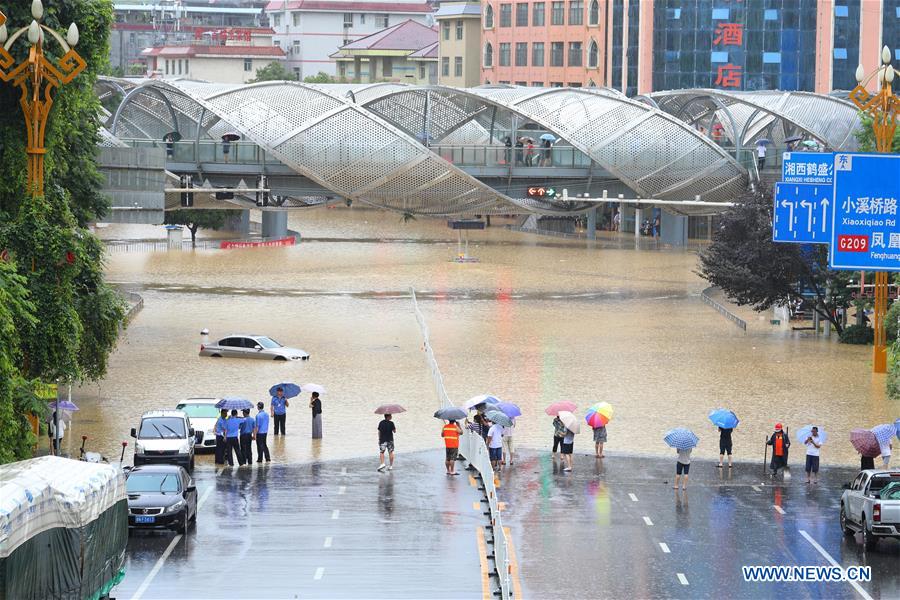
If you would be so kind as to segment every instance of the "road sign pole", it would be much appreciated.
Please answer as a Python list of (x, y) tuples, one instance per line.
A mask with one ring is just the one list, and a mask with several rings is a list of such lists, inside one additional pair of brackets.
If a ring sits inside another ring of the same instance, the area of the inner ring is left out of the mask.
[(874, 336), (873, 370), (875, 373), (887, 373), (887, 356), (886, 341), (885, 320), (887, 309), (888, 283), (888, 272), (876, 272), (875, 287), (874, 319), (873, 322), (875, 338)]

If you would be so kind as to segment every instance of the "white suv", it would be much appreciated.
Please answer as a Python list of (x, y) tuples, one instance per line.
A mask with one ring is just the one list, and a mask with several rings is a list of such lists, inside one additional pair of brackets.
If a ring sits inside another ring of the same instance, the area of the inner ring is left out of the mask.
[(189, 471), (193, 471), (194, 459), (195, 432), (186, 413), (179, 410), (157, 410), (142, 414), (140, 428), (131, 428), (131, 436), (136, 439), (134, 450), (134, 466), (145, 464), (179, 464)]
[(192, 397), (179, 402), (175, 408), (187, 414), (195, 431), (195, 450), (199, 452), (205, 450), (214, 450), (216, 442), (215, 435), (215, 424), (218, 419), (220, 412), (214, 405), (221, 400), (217, 398), (208, 398)]

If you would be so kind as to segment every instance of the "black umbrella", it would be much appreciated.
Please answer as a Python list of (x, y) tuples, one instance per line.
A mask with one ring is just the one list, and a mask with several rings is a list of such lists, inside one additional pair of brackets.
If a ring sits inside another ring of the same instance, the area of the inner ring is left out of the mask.
[(174, 131), (167, 133), (163, 136), (162, 140), (168, 143), (173, 142), (177, 142), (182, 140), (182, 135), (177, 131)]
[(241, 139), (241, 137), (238, 133), (230, 132), (221, 136), (223, 142), (233, 142)]
[(803, 136), (792, 136), (790, 137), (785, 139), (785, 142), (788, 143), (797, 142), (803, 139)]

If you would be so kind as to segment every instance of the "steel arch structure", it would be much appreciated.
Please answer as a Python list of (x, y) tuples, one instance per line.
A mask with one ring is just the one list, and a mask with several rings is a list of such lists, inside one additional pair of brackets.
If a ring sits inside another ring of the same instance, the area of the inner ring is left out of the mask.
[[(299, 173), (339, 196), (402, 212), (439, 215), (528, 211), (549, 214), (569, 214), (586, 211), (591, 205), (575, 202), (559, 203), (509, 197), (441, 158), (427, 146), (432, 140), (467, 140), (503, 148), (493, 131), (498, 119), (538, 125), (588, 156), (598, 168), (612, 175), (642, 197), (669, 200), (729, 201), (743, 192), (749, 182), (746, 170), (710, 139), (667, 113), (609, 90), (565, 88), (483, 88), (461, 89), (438, 86), (417, 87), (402, 84), (326, 85), (291, 82), (267, 82), (245, 85), (225, 85), (183, 80), (143, 80), (129, 90), (112, 119), (111, 132), (121, 138), (161, 139), (166, 132), (179, 131), (183, 137), (210, 140), (232, 129)], [(706, 214), (709, 210), (684, 207), (683, 214)]]
[(650, 104), (691, 124), (703, 124), (706, 119), (720, 121), (725, 128), (727, 136), (738, 146), (752, 146), (756, 139), (769, 135), (779, 144), (790, 134), (802, 133), (818, 140), (829, 150), (853, 151), (858, 148), (855, 135), (860, 126), (858, 109), (848, 100), (837, 95), (795, 91), (728, 91), (713, 89), (688, 89), (654, 92), (642, 97)]

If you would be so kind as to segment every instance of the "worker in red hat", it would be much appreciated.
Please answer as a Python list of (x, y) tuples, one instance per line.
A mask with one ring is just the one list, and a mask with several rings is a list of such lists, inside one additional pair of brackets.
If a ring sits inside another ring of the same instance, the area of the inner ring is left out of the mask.
[(788, 450), (790, 446), (790, 440), (783, 430), (782, 423), (776, 423), (774, 432), (766, 444), (773, 447), (772, 457), (770, 465), (772, 472), (771, 477), (775, 477), (779, 469), (783, 469), (787, 466), (788, 456)]

